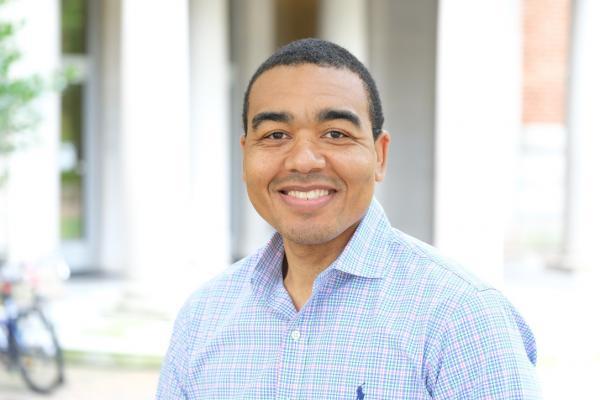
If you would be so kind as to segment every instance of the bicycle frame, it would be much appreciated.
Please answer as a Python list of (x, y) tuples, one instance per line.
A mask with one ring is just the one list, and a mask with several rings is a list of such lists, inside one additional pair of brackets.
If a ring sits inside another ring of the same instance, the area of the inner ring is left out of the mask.
[[(29, 388), (37, 393), (48, 393), (64, 382), (64, 367), (61, 348), (58, 342), (52, 325), (45, 316), (41, 306), (41, 301), (34, 288), (32, 288), (32, 296), (23, 307), (14, 298), (13, 284), (18, 281), (5, 280), (1, 285), (0, 300), (4, 315), (0, 315), (0, 334), (4, 340), (0, 342), (0, 356), (7, 370), (18, 370)], [(38, 336), (29, 334), (31, 326), (27, 323), (34, 322), (34, 332), (41, 332), (49, 345), (49, 358), (45, 358), (45, 353), (40, 358)], [(39, 369), (31, 365), (41, 360), (51, 373), (51, 380), (46, 379), (35, 372)], [(32, 343), (31, 338), (37, 338)]]
[(16, 345), (17, 341), (16, 332), (16, 322), (19, 311), (17, 306), (12, 299), (12, 284), (9, 282), (5, 282), (2, 288), (1, 301), (4, 311), (4, 315), (2, 319), (0, 319), (0, 324), (5, 330), (5, 343), (0, 343), (0, 353), (3, 355), (2, 360), (6, 363), (6, 369), (17, 368), (17, 349)]

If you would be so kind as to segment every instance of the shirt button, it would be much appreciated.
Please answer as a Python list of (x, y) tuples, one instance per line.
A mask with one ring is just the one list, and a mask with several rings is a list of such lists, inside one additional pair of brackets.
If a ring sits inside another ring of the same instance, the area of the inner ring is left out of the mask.
[(299, 340), (301, 335), (299, 330), (294, 330), (291, 332), (291, 336), (294, 341), (298, 341)]

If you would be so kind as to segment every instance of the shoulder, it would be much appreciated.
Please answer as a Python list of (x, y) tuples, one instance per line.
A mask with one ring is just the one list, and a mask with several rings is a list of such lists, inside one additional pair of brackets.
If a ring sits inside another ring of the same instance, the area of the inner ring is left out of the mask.
[(480, 297), (478, 293), (491, 289), (491, 286), (457, 263), (440, 255), (437, 249), (393, 228), (388, 236), (384, 262), (386, 270), (384, 278), (384, 295), (397, 310), (407, 311), (418, 315), (427, 316), (428, 323), (441, 323), (468, 299)]
[(229, 267), (216, 277), (205, 283), (190, 296), (178, 313), (173, 329), (170, 344), (163, 364), (159, 386), (159, 397), (183, 398), (188, 384), (186, 376), (193, 351), (196, 345), (203, 342), (222, 316), (234, 307), (236, 299), (240, 299), (240, 292), (243, 291), (249, 280), (249, 275), (253, 268), (255, 254), (239, 261)]
[(246, 257), (231, 265), (218, 275), (203, 284), (195, 291), (190, 295), (180, 311), (179, 317), (187, 321), (192, 324), (199, 324), (206, 322), (206, 318), (217, 316), (231, 307), (240, 298), (240, 294), (245, 291), (250, 283), (250, 278), (256, 264), (256, 260), (259, 256), (259, 252)]
[(444, 256), (434, 247), (402, 232), (393, 228), (390, 237), (390, 252), (399, 264), (398, 266), (410, 271), (410, 275), (414, 280), (426, 282), (433, 285), (438, 285), (446, 287), (454, 287), (459, 291), (475, 292), (489, 289), (492, 287), (463, 266), (451, 259)]
[(502, 293), (456, 262), (442, 256), (437, 249), (393, 228), (389, 239), (388, 272), (386, 276), (388, 297), (403, 310), (419, 316), (419, 320), (424, 322), (425, 336), (431, 340), (440, 339), (456, 334), (461, 335), (465, 332), (478, 332), (488, 336), (493, 333), (509, 335), (514, 342), (526, 347), (530, 361), (535, 362), (536, 357), (535, 342), (532, 332), (520, 314)]
[[(460, 308), (474, 310), (492, 307), (501, 309), (514, 310), (504, 295), (488, 283), (457, 262), (444, 256), (435, 248), (396, 229), (392, 229), (392, 233), (389, 237), (388, 265), (389, 264), (387, 279), (417, 291), (426, 299), (434, 303), (448, 302), (446, 311), (456, 311)], [(452, 314), (445, 312), (445, 317)]]
[(416, 312), (427, 316), (429, 339), (448, 340), (456, 340), (456, 336), (473, 335), (489, 338), (500, 337), (511, 341), (513, 346), (524, 348), (530, 361), (535, 364), (537, 358), (535, 340), (531, 330), (521, 315), (502, 293), (456, 262), (443, 257), (435, 248), (394, 229), (390, 245), (393, 260), (398, 264), (390, 272), (390, 279), (394, 281), (406, 282), (406, 289), (411, 295)]

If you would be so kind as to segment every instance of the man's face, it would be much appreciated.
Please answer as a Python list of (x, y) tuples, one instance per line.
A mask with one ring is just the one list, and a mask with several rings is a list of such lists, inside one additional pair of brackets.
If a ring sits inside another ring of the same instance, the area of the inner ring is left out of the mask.
[(254, 83), (249, 98), (247, 135), (241, 139), (243, 154), (243, 175), (249, 197), (257, 212), (287, 240), (297, 244), (310, 245), (326, 243), (345, 233), (351, 234), (365, 213), (372, 198), (375, 182), (382, 180), (385, 172), (389, 134), (383, 131), (375, 142), (372, 135), (367, 93), (360, 78), (349, 70), (303, 64), (298, 66), (279, 66), (265, 72)]

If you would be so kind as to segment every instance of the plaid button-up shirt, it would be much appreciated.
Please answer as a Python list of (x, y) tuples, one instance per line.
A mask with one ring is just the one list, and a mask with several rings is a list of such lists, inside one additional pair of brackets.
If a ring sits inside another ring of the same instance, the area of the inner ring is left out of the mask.
[(499, 292), (485, 285), (458, 267), (439, 257), (434, 249), (392, 228), (379, 204), (374, 200), (344, 251), (314, 282), (312, 296), (300, 311), (296, 310), (283, 284), (281, 268), (284, 253), (281, 235), (275, 234), (264, 248), (239, 262), (195, 293), (182, 309), (176, 321), (170, 346), (162, 368), (157, 399), (378, 399), (538, 399), (538, 389), (535, 374), (536, 349), (534, 337), (521, 316)]

